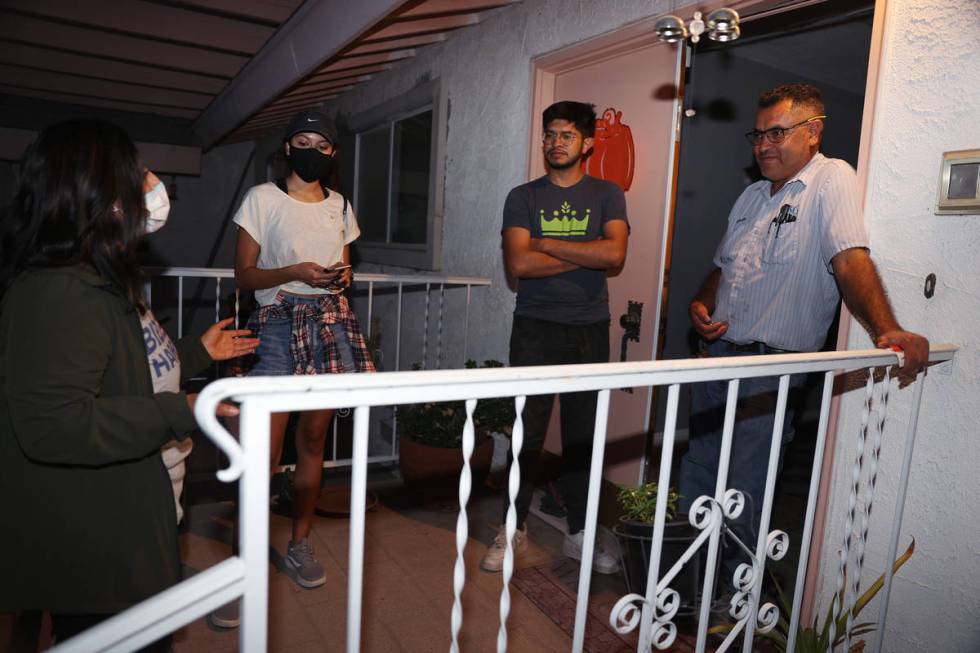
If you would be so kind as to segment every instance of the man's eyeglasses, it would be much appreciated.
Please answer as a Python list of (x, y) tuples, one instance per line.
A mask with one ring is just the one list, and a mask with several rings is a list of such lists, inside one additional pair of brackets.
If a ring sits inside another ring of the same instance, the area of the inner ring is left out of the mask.
[(760, 145), (764, 137), (769, 144), (779, 144), (785, 139), (789, 132), (797, 127), (807, 124), (816, 120), (826, 119), (826, 115), (817, 115), (790, 126), (786, 127), (775, 127), (765, 130), (753, 130), (745, 133), (745, 137), (750, 144), (754, 146)]
[(545, 143), (555, 142), (557, 140), (564, 144), (570, 144), (576, 140), (578, 134), (568, 131), (558, 132), (546, 131), (543, 137)]

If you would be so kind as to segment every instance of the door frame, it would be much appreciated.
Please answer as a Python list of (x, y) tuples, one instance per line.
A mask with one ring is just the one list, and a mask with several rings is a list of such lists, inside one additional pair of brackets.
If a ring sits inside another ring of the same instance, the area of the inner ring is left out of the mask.
[[(661, 318), (666, 296), (667, 279), (665, 270), (669, 269), (669, 252), (673, 231), (680, 138), (680, 134), (686, 47), (661, 43), (654, 33), (654, 25), (658, 17), (649, 17), (535, 58), (531, 59), (530, 128), (526, 176), (529, 181), (540, 176), (544, 166), (543, 155), (539, 144), (543, 135), (540, 118), (545, 108), (556, 101), (555, 92), (556, 79), (559, 75), (653, 46), (671, 47), (677, 51), (674, 66), (674, 107), (669, 127), (670, 159), (665, 186), (662, 241), (660, 245), (660, 261), (659, 270), (661, 285), (660, 292), (654, 291), (656, 302), (653, 316), (652, 350), (648, 354), (652, 361), (660, 356)], [(655, 388), (648, 388), (644, 410), (643, 425), (649, 435), (654, 406)], [(637, 483), (643, 483), (647, 466), (647, 446), (640, 460)]]
[[(544, 166), (539, 144), (543, 135), (539, 119), (543, 110), (554, 101), (555, 78), (559, 74), (658, 42), (653, 29), (658, 14), (531, 59), (531, 82), (528, 123), (530, 127), (527, 164), (527, 179), (537, 177)], [(810, 546), (805, 574), (801, 619), (805, 624), (813, 618), (827, 523), (827, 515), (840, 415), (840, 394), (835, 394), (831, 401)], [(857, 178), (865, 216), (869, 206), (868, 177), (874, 129), (878, 117), (877, 106), (880, 70), (887, 60), (888, 52), (885, 47), (888, 0), (875, 0), (858, 157)], [(661, 357), (661, 318), (665, 311), (669, 288), (670, 251), (673, 232), (682, 119), (685, 54), (683, 48), (678, 57), (678, 66), (675, 72), (676, 104), (672, 125), (674, 147), (673, 160), (666, 186), (664, 245), (661, 251), (661, 278), (663, 283), (656, 306), (652, 359)], [(727, 5), (739, 11), (746, 22), (773, 13), (789, 11), (820, 3), (825, 0), (736, 0), (725, 3), (716, 0), (708, 3), (686, 3), (673, 11), (686, 18), (696, 9), (706, 12)], [(853, 317), (848, 310), (842, 305), (837, 338), (837, 350), (846, 350)], [(647, 400), (647, 425), (652, 430), (652, 391)], [(640, 468), (646, 470), (646, 453)]]

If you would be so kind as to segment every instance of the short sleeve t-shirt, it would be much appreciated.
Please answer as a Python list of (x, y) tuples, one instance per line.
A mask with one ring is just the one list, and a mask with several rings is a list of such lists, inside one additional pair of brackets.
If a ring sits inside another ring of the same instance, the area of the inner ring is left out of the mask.
[[(140, 319), (154, 393), (171, 392), (175, 393), (179, 391), (181, 370), (176, 346), (157, 321), (150, 310), (146, 310)], [(170, 477), (174, 493), (177, 522), (182, 521), (183, 509), (179, 501), (186, 471), (185, 460), (190, 454), (193, 448), (193, 442), (190, 437), (182, 440), (171, 440), (164, 445), (161, 450), (162, 459)]]
[[(344, 246), (354, 241), (361, 234), (352, 209), (347, 205), (346, 217), (344, 210), (345, 202), (340, 193), (332, 192), (321, 202), (302, 202), (284, 193), (273, 181), (250, 188), (232, 221), (247, 232), (261, 247), (256, 267), (263, 269), (276, 269), (303, 262), (314, 262), (327, 267), (342, 260)], [(276, 287), (254, 291), (256, 299), (261, 306), (273, 304), (277, 293), (281, 289), (291, 292), (308, 295), (329, 293), (328, 289), (314, 287), (299, 281), (293, 281)]]
[(154, 393), (169, 392), (178, 392), (180, 388), (180, 363), (176, 346), (156, 320), (152, 312), (147, 309), (140, 318), (143, 336), (147, 354), (149, 367)]
[[(628, 221), (624, 192), (611, 182), (586, 175), (572, 187), (561, 187), (554, 184), (545, 176), (513, 189), (506, 199), (503, 216), (503, 229), (514, 227), (529, 229), (532, 238), (554, 238), (580, 242), (602, 239), (606, 222), (617, 220)], [(547, 277), (520, 279), (518, 288), (515, 315), (574, 325), (591, 324), (609, 320), (608, 295), (605, 270), (578, 268), (571, 271)]]

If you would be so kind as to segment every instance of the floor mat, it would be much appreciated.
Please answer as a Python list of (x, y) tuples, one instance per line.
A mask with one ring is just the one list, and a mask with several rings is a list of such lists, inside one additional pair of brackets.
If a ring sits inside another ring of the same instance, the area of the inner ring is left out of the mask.
[[(515, 571), (512, 584), (549, 618), (571, 637), (574, 631), (576, 598), (579, 565), (563, 557), (556, 561)], [(612, 629), (608, 622), (609, 610), (608, 600), (614, 596), (591, 597), (587, 619), (584, 650), (589, 653), (624, 653), (636, 650), (637, 632), (622, 637)]]

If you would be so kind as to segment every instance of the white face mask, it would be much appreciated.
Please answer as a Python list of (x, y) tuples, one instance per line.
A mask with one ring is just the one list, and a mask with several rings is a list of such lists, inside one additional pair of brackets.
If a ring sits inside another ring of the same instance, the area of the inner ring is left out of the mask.
[(165, 186), (162, 181), (158, 181), (158, 183), (149, 191), (144, 195), (145, 207), (148, 213), (146, 224), (146, 233), (152, 233), (160, 229), (167, 221), (170, 209), (170, 201)]

